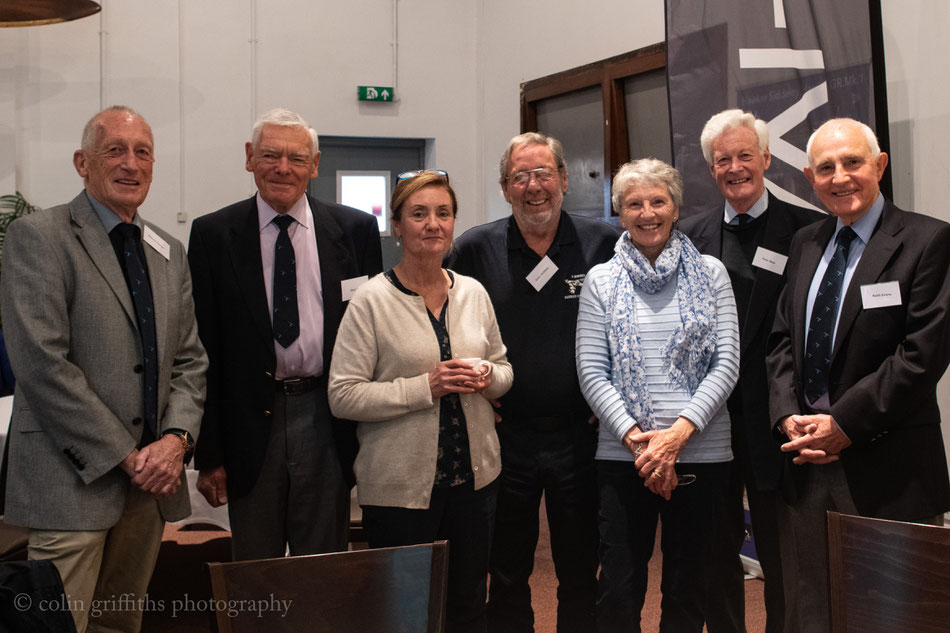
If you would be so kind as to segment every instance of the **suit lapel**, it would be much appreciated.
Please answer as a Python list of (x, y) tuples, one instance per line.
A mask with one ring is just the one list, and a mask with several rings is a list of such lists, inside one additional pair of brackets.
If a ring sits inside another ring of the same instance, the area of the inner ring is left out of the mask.
[[(761, 268), (754, 268), (755, 279), (745, 320), (742, 327), (740, 359), (746, 358), (749, 345), (755, 340), (759, 331), (763, 328), (771, 328), (772, 323), (767, 321), (766, 316), (777, 301), (785, 274), (777, 274)], [(787, 247), (796, 229), (788, 215), (774, 196), (769, 193), (769, 200), (765, 231), (760, 247), (787, 256)]]
[(317, 243), (323, 296), (324, 328), (324, 355), (325, 368), (329, 369), (329, 360), (332, 352), (331, 345), (335, 338), (335, 330), (342, 317), (343, 309), (341, 282), (347, 278), (347, 271), (354, 270), (353, 256), (345, 243), (345, 235), (341, 227), (321, 202), (309, 196), (308, 198), (314, 221), (314, 231)]
[(903, 229), (903, 219), (900, 211), (886, 201), (879, 227), (873, 232), (853, 275), (844, 298), (835, 335), (835, 342), (832, 357), (833, 362), (841, 346), (862, 309), (861, 286), (877, 282), (882, 272), (894, 253), (901, 246), (901, 240), (896, 236)]
[(270, 355), (274, 359), (273, 333), (263, 274), (260, 241), (260, 230), (256, 200), (256, 196), (247, 201), (246, 214), (240, 222), (231, 227), (229, 254), (237, 283), (240, 288), (255, 328), (261, 336)]
[(722, 248), (722, 231), (723, 215), (722, 206), (716, 210), (705, 214), (701, 222), (697, 225), (697, 229), (694, 234), (693, 243), (700, 252), (710, 255), (721, 260)]
[(70, 203), (70, 211), (74, 230), (78, 240), (99, 272), (107, 282), (116, 298), (128, 316), (131, 325), (135, 327), (134, 309), (126, 282), (111, 242), (101, 222), (83, 192)]

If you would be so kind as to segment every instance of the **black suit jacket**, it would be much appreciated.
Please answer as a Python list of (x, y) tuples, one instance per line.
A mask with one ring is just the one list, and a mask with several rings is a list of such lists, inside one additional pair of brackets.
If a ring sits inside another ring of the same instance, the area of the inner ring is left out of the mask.
[[(950, 509), (950, 483), (941, 432), (936, 387), (950, 360), (950, 225), (934, 218), (904, 211), (888, 202), (863, 254), (844, 297), (836, 335), (829, 378), (830, 414), (853, 443), (840, 454), (854, 504), (862, 515), (897, 520), (913, 520), (932, 517)], [(807, 294), (821, 255), (835, 231), (836, 219), (831, 217), (796, 233), (787, 267), (788, 283), (780, 299), (767, 362), (772, 383), (770, 403), (773, 425), (790, 414), (806, 412), (801, 379)], [(861, 285), (898, 281), (902, 304), (890, 307), (863, 309)], [(783, 490), (793, 502), (804, 484), (803, 467), (793, 465), (788, 454)]]
[[(737, 388), (728, 403), (732, 425), (734, 450), (743, 456), (744, 478), (746, 482), (753, 482), (759, 491), (777, 490), (780, 482), (784, 458), (772, 433), (768, 402), (768, 385), (765, 363), (768, 338), (774, 318), (777, 301), (786, 279), (785, 275), (771, 272), (762, 268), (755, 268), (755, 279), (745, 320), (740, 325), (740, 374)], [(813, 223), (825, 216), (819, 212), (789, 204), (777, 198), (770, 191), (761, 247), (788, 256), (792, 237), (798, 229)], [(677, 228), (688, 236), (701, 253), (722, 258), (723, 206), (718, 207), (682, 220)]]
[[(201, 469), (226, 467), (229, 494), (239, 498), (248, 492), (258, 478), (268, 441), (270, 416), (273, 409), (276, 360), (270, 316), (263, 276), (256, 196), (193, 220), (188, 253), (192, 274), (199, 335), (209, 354), (208, 391), (201, 434), (196, 451), (196, 466)], [(345, 306), (342, 300), (341, 281), (364, 275), (372, 276), (381, 271), (382, 263), (378, 228), (374, 217), (344, 206), (324, 203), (308, 197), (315, 223), (323, 293), (324, 324), (323, 365), (328, 372), (337, 331)], [(356, 451), (355, 424), (334, 419), (334, 432), (345, 476), (352, 483), (352, 462)]]

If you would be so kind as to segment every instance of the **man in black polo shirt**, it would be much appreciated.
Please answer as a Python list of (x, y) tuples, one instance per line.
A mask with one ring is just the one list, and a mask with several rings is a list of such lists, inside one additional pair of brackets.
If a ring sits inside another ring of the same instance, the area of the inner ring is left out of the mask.
[(544, 492), (558, 586), (558, 633), (594, 631), (597, 565), (597, 498), (594, 465), (597, 431), (591, 412), (579, 390), (574, 357), (574, 342), (579, 292), (588, 269), (611, 258), (618, 233), (611, 225), (589, 218), (568, 215), (561, 208), (568, 181), (562, 146), (556, 139), (529, 132), (511, 139), (500, 161), (500, 182), (503, 194), (512, 207), (512, 216), (471, 229), (458, 239), (447, 263), (452, 269), (480, 280), (490, 294), (516, 378), (512, 389), (501, 400), (501, 422), (497, 428), (502, 448), (502, 468), (492, 557), (488, 612), (490, 631), (534, 631), (529, 584), (539, 532), (539, 504)]
[(765, 190), (764, 171), (770, 166), (769, 137), (766, 122), (736, 108), (718, 113), (709, 119), (701, 135), (701, 146), (710, 170), (726, 202), (680, 222), (679, 227), (702, 253), (721, 258), (729, 273), (736, 299), (740, 325), (740, 378), (727, 404), (732, 424), (732, 447), (735, 456), (727, 520), (718, 525), (717, 545), (721, 563), (709, 569), (707, 623), (709, 633), (730, 633), (744, 630), (744, 587), (739, 552), (744, 539), (743, 482), (747, 491), (756, 550), (765, 578), (765, 600), (767, 611), (767, 633), (777, 633), (782, 630), (784, 607), (776, 504), (780, 502), (778, 487), (784, 460), (777, 441), (772, 437), (765, 361), (767, 340), (773, 323), (778, 297), (785, 283), (784, 268), (793, 234), (802, 227), (824, 217), (821, 213), (786, 203)]

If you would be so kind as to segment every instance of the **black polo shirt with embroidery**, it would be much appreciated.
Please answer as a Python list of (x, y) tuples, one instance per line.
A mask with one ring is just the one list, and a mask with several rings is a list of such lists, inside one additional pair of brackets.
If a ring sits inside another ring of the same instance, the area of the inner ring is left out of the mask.
[(580, 289), (587, 272), (595, 265), (607, 261), (613, 254), (620, 230), (611, 225), (589, 217), (571, 215), (562, 211), (557, 232), (547, 255), (558, 268), (541, 289), (537, 290), (525, 279), (543, 259), (528, 247), (512, 216), (470, 229), (456, 240), (453, 251), (446, 259), (447, 267), (459, 273), (473, 277), (484, 285), (493, 303), (502, 338), (514, 371), (514, 381), (511, 390), (502, 398), (503, 415), (513, 421), (520, 417), (575, 417), (586, 420), (590, 411), (580, 392), (575, 365), (575, 333)]

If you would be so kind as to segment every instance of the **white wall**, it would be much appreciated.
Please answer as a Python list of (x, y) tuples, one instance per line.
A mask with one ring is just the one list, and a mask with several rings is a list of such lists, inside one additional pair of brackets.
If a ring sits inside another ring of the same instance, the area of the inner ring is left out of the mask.
[[(82, 186), (70, 163), (84, 122), (103, 104), (124, 103), (142, 111), (156, 134), (155, 180), (143, 213), (185, 241), (190, 224), (175, 221), (180, 209), (191, 219), (252, 193), (253, 181), (243, 168), (243, 146), (255, 113), (279, 104), (301, 111), (322, 134), (435, 138), (430, 164), (449, 171), (460, 198), (459, 230), (509, 213), (497, 186), (497, 160), (507, 140), (519, 131), (519, 83), (662, 41), (664, 36), (663, 0), (601, 0), (591, 3), (528, 0), (399, 0), (399, 102), (387, 105), (356, 102), (356, 84), (392, 85), (392, 0), (349, 0), (342, 2), (303, 0), (201, 0), (103, 0), (103, 14), (63, 25), (0, 30), (0, 194), (19, 188), (33, 202), (45, 207), (69, 200)], [(899, 205), (950, 220), (946, 199), (950, 162), (941, 154), (950, 137), (950, 87), (945, 66), (950, 56), (950, 5), (944, 0), (886, 0), (883, 9), (895, 200)], [(941, 387), (944, 411), (950, 411), (950, 382)]]
[[(100, 15), (61, 25), (0, 30), (0, 142), (6, 150), (0, 156), (0, 193), (19, 188), (33, 203), (46, 207), (71, 199), (82, 186), (71, 165), (71, 153), (78, 146), (83, 123), (102, 106), (120, 102), (138, 109), (151, 124), (156, 138), (155, 179), (142, 213), (185, 241), (190, 225), (175, 221), (180, 209), (191, 219), (254, 193), (253, 179), (244, 169), (244, 145), (256, 114), (279, 104), (301, 112), (321, 134), (437, 138), (432, 162), (454, 175), (474, 174), (476, 126), (475, 59), (475, 5), (467, 1), (402, 0), (399, 4), (399, 101), (391, 104), (358, 103), (356, 85), (393, 85), (393, 2), (385, 0), (349, 0), (345, 3), (304, 0), (235, 2), (231, 0), (105, 0)], [(475, 199), (475, 177), (453, 177), (461, 201)]]

